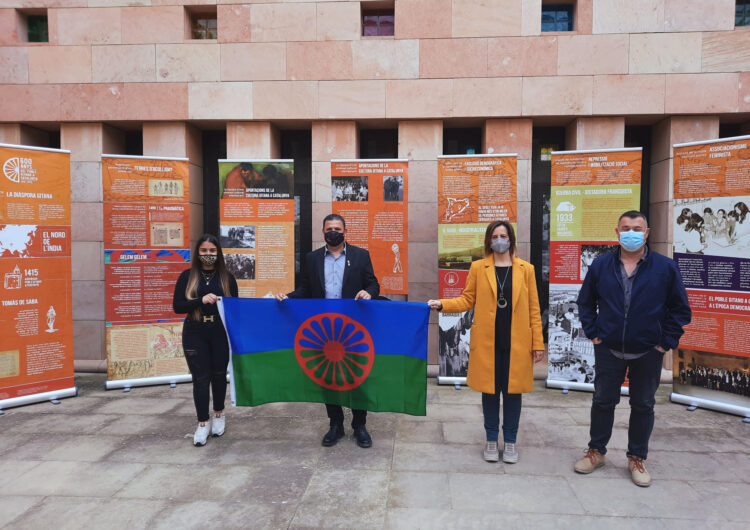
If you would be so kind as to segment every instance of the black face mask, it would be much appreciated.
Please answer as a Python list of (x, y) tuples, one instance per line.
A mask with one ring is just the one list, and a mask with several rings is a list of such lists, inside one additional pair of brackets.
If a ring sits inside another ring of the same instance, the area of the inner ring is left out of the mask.
[(344, 234), (341, 232), (331, 231), (327, 231), (324, 235), (325, 242), (332, 247), (336, 247), (343, 243), (345, 238)]

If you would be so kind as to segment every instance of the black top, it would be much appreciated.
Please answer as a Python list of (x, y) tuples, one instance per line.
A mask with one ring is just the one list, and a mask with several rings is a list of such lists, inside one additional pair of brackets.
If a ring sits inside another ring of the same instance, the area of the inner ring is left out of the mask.
[[(200, 306), (202, 315), (218, 315), (218, 309), (216, 304), (203, 304), (201, 300), (207, 294), (212, 293), (218, 296), (225, 296), (218, 272), (213, 274), (207, 285), (202, 275), (199, 279), (197, 290), (197, 297), (189, 301), (185, 294), (190, 274), (190, 269), (182, 272), (176, 284), (173, 299), (173, 308), (176, 314), (187, 314), (187, 320), (192, 318), (192, 312)], [(238, 287), (235, 278), (229, 273), (230, 296), (234, 297), (238, 297)]]
[[(366, 250), (347, 243), (346, 248), (346, 260), (342, 285), (341, 299), (353, 299), (359, 291), (366, 290), (374, 299), (380, 293), (378, 280), (375, 276), (369, 252)], [(325, 287), (324, 264), (326, 245), (307, 254), (304, 260), (300, 286), (294, 291), (288, 294), (288, 298), (325, 298)]]
[(505, 308), (496, 307), (495, 328), (495, 351), (510, 351), (511, 341), (512, 294), (512, 266), (499, 267), (495, 266), (495, 272), (497, 285), (498, 299), (499, 304), (501, 289), (504, 300), (507, 304)]

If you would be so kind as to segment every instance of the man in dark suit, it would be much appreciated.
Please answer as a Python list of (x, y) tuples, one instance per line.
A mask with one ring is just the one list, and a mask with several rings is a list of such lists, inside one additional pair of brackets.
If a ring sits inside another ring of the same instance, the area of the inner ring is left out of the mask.
[[(344, 218), (336, 214), (329, 214), (323, 220), (323, 234), (327, 245), (307, 254), (301, 278), (301, 285), (294, 291), (287, 294), (280, 293), (275, 297), (280, 301), (289, 298), (346, 298), (358, 300), (369, 300), (379, 295), (379, 286), (368, 251), (345, 242), (346, 227)], [(344, 418), (342, 407), (338, 405), (325, 404), (330, 422), (330, 429), (323, 438), (322, 445), (328, 447), (335, 445), (344, 434), (343, 422)], [(353, 409), (352, 427), (357, 444), (361, 447), (368, 448), (372, 446), (372, 439), (365, 427), (366, 419), (366, 411)]]

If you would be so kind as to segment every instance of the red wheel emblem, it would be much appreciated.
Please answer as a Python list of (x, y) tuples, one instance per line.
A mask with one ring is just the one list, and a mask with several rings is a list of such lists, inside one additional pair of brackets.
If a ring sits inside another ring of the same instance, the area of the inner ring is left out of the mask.
[(374, 346), (370, 334), (362, 324), (344, 315), (336, 313), (321, 313), (306, 320), (297, 330), (294, 342), (295, 355), (300, 366), (308, 377), (321, 386), (333, 390), (351, 390), (361, 385), (368, 376), (372, 368), (374, 360)]

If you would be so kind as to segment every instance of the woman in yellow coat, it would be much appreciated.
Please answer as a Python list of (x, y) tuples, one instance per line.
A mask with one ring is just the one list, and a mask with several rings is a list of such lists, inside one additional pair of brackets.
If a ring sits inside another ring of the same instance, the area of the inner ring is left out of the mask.
[(475, 307), (471, 336), (467, 384), (476, 391), (481, 392), (487, 442), (484, 451), (484, 459), (493, 463), (499, 460), (498, 439), (500, 394), (503, 393), (503, 435), (504, 441), (503, 462), (517, 463), (516, 436), (521, 412), (521, 394), (533, 390), (533, 364), (542, 358), (544, 351), (542, 327), (534, 269), (531, 264), (515, 256), (516, 240), (512, 225), (506, 221), (495, 221), (487, 227), (484, 244), (486, 257), (472, 263), (464, 290), (458, 298), (427, 301), (431, 308), (450, 313), (459, 313)]

